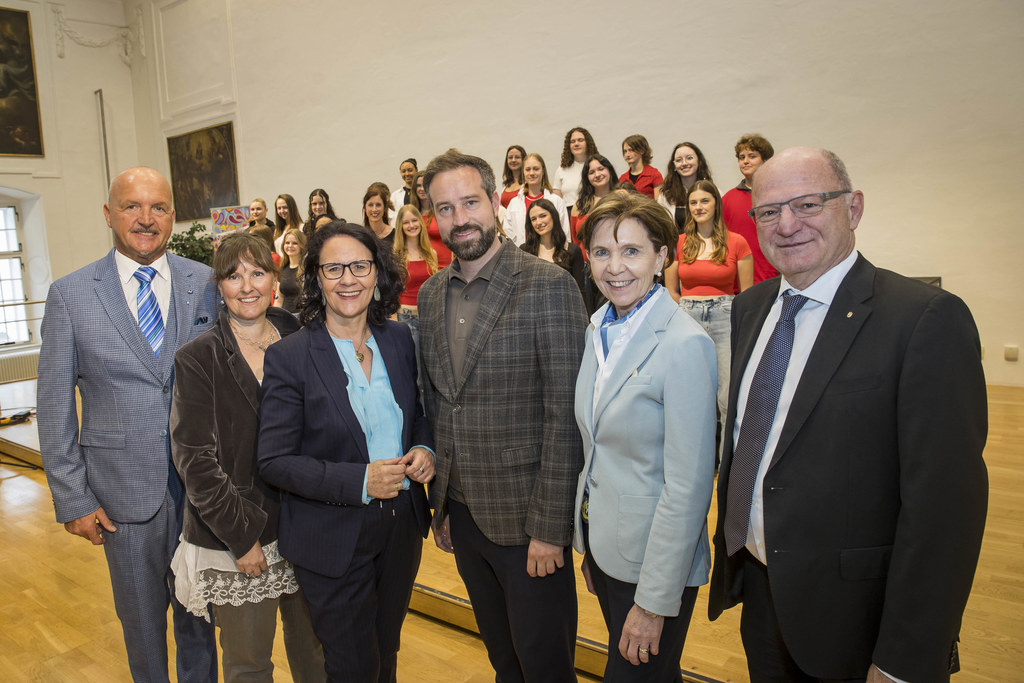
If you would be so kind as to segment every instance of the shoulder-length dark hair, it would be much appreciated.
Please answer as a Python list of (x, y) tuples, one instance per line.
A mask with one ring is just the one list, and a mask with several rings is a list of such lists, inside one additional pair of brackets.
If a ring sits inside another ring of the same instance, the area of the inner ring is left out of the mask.
[(661, 191), (672, 204), (678, 207), (682, 207), (686, 204), (688, 192), (684, 185), (682, 180), (675, 168), (674, 159), (677, 150), (682, 147), (689, 147), (693, 150), (697, 158), (697, 170), (695, 176), (695, 181), (713, 181), (709, 167), (705, 157), (699, 147), (691, 142), (682, 142), (675, 145), (670, 154)]
[(564, 268), (569, 269), (569, 253), (566, 246), (566, 235), (560, 221), (559, 212), (548, 198), (543, 198), (531, 203), (530, 207), (527, 212), (526, 222), (526, 237), (523, 250), (537, 257), (541, 243), (541, 236), (533, 229), (531, 215), (535, 208), (542, 209), (548, 212), (552, 220), (551, 236), (554, 247), (553, 261)]
[(523, 184), (523, 176), (522, 165), (516, 175), (508, 166), (508, 152), (516, 148), (521, 154), (523, 164), (527, 155), (525, 148), (517, 144), (515, 144), (508, 147), (504, 161), (502, 177), (504, 187), (508, 187), (514, 183)]
[(326, 191), (320, 188), (312, 190), (309, 196), (308, 212), (307, 214), (308, 218), (305, 224), (304, 229), (308, 238), (311, 238), (316, 230), (315, 224), (317, 217), (313, 215), (312, 204), (312, 200), (315, 196), (319, 196), (323, 198), (326, 205), (325, 215), (330, 217), (333, 220), (338, 220), (328, 195)]
[[(275, 231), (274, 236), (275, 240), (283, 234), (288, 229), (301, 229), (302, 225), (302, 221), (297, 204), (293, 196), (287, 193), (283, 193), (278, 195), (275, 205)], [(283, 200), (285, 201), (289, 214), (287, 222), (278, 215), (276, 206), (277, 200)]]
[(560, 163), (560, 167), (564, 168), (568, 168), (573, 164), (575, 160), (570, 148), (570, 140), (573, 133), (579, 132), (584, 136), (586, 145), (586, 154), (588, 157), (599, 153), (595, 141), (587, 129), (578, 126), (571, 129), (566, 133), (563, 146)]
[(596, 195), (596, 190), (589, 179), (589, 169), (592, 162), (596, 161), (607, 169), (609, 174), (609, 188), (613, 188), (618, 176), (611, 162), (604, 156), (600, 154), (593, 154), (586, 159), (582, 172), (581, 185), (576, 204), (577, 211), (581, 215), (585, 215), (589, 210), (594, 202)]
[(376, 285), (380, 292), (379, 300), (371, 299), (367, 313), (368, 322), (372, 325), (382, 326), (387, 318), (399, 311), (399, 300), (406, 278), (403, 267), (397, 261), (390, 246), (376, 237), (371, 229), (364, 226), (340, 221), (334, 221), (318, 229), (309, 242), (303, 266), (303, 291), (300, 320), (303, 325), (324, 324), (326, 305), (319, 278), (320, 254), (327, 241), (335, 237), (346, 236), (354, 238), (370, 251), (376, 275)]

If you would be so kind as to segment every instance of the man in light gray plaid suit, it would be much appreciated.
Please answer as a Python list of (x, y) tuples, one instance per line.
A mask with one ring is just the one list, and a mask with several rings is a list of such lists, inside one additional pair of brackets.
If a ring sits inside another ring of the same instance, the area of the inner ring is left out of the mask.
[(444, 550), (453, 551), (498, 681), (576, 681), (573, 668), (577, 617), (575, 581), (570, 547), (576, 482), (582, 465), (582, 443), (573, 415), (574, 389), (582, 355), (587, 318), (578, 287), (566, 270), (521, 251), (514, 243), (496, 238), (496, 214), (499, 202), (492, 170), (484, 160), (451, 150), (430, 162), (424, 180), (443, 240), (456, 257), (451, 266), (434, 275), (421, 288), (418, 299), (421, 353), (427, 412), (436, 433), (436, 476), (430, 487), (435, 542)]
[[(168, 681), (166, 621), (168, 604), (173, 604), (178, 681), (216, 681), (217, 669), (212, 625), (192, 615), (171, 596), (173, 585), (170, 561), (180, 533), (183, 498), (182, 484), (170, 462), (168, 428), (175, 349), (211, 327), (216, 318), (216, 292), (209, 267), (165, 252), (174, 221), (170, 185), (162, 175), (150, 168), (133, 168), (120, 173), (112, 183), (104, 211), (116, 247), (103, 258), (51, 284), (43, 320), (37, 399), (40, 448), (58, 519), (72, 533), (104, 547), (110, 573), (116, 610), (122, 624), (130, 669), (134, 681)], [(75, 388), (81, 393), (81, 425), (76, 411)]]

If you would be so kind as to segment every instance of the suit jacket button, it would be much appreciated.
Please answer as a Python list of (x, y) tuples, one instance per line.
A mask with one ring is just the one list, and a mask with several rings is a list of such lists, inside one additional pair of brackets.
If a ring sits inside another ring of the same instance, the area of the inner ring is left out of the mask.
[(168, 430), (164, 429), (163, 428), (160, 432), (160, 436), (162, 437), (166, 437), (168, 434)]
[(461, 411), (461, 405), (459, 404), (455, 404), (453, 408), (453, 412), (456, 413), (460, 413)]
[(163, 393), (169, 393), (170, 390), (168, 386), (164, 386), (162, 389)]

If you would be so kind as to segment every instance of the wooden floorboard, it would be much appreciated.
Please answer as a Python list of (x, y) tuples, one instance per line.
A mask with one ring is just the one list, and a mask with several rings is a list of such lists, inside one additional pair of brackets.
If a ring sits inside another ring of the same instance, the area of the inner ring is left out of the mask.
[[(52, 505), (43, 472), (0, 466), (0, 547), (4, 548), (0, 573), (0, 681), (115, 682), (130, 680), (125, 659), (121, 630), (113, 609), (108, 575), (102, 550), (69, 535), (54, 521)], [(1024, 681), (1024, 388), (989, 387), (990, 429), (986, 458), (990, 479), (989, 515), (979, 566), (960, 635), (963, 672), (953, 679), (957, 683)], [(482, 682), (494, 680), (482, 645), (475, 634), (411, 613), (403, 631), (403, 646), (399, 658), (399, 680), (429, 683), (453, 681)], [(734, 609), (713, 625), (706, 620), (706, 588), (701, 590), (682, 661), (683, 668), (719, 681), (747, 681), (738, 632), (739, 611)], [(465, 595), (451, 559), (428, 545), (419, 581), (440, 590)], [(605, 635), (595, 599), (586, 592), (580, 579), (580, 635), (604, 643)], [(274, 650), (278, 681), (291, 681), (280, 635)]]

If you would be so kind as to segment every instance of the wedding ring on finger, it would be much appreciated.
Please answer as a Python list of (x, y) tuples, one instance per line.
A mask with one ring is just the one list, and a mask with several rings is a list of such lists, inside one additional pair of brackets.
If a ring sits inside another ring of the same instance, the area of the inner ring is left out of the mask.
[(639, 648), (638, 650), (639, 654), (643, 655), (647, 655), (649, 651), (648, 650), (647, 648)]
[(420, 467), (418, 471), (419, 471), (420, 474), (423, 474), (424, 472), (424, 468), (422, 467)]

